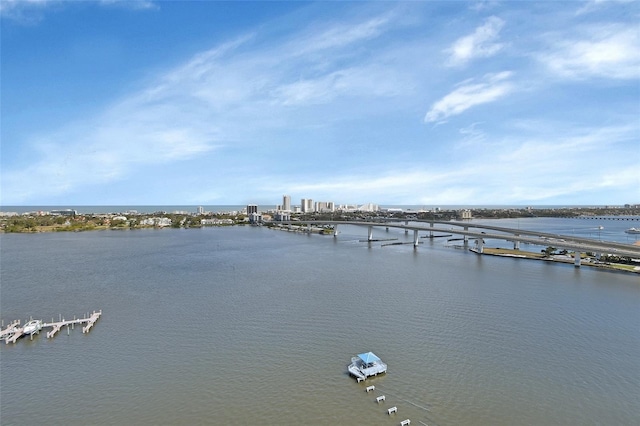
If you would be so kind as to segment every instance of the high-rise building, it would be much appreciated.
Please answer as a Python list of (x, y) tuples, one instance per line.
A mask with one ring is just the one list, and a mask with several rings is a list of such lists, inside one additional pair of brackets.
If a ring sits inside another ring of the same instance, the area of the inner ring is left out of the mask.
[(335, 207), (334, 202), (317, 202), (315, 208), (316, 212), (331, 212), (335, 211)]
[(282, 208), (283, 211), (290, 211), (291, 209), (291, 197), (288, 195), (283, 195), (283, 199)]
[(301, 209), (302, 213), (310, 213), (314, 212), (314, 207), (313, 200), (311, 199), (301, 199)]
[(246, 209), (247, 211), (247, 215), (251, 215), (253, 213), (257, 213), (258, 211), (258, 206), (256, 205), (247, 205)]
[(204, 214), (204, 208), (202, 206), (198, 206), (197, 210), (197, 214), (200, 215)]

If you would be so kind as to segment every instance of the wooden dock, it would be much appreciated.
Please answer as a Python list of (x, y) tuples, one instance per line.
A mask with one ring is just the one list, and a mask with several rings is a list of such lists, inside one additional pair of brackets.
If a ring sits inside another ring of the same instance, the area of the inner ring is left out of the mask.
[[(60, 321), (56, 322), (45, 323), (40, 324), (42, 328), (51, 328), (51, 330), (47, 332), (47, 338), (51, 338), (66, 325), (68, 331), (77, 324), (83, 324), (82, 333), (88, 333), (93, 326), (102, 315), (102, 310), (98, 311), (94, 311), (90, 314), (86, 313), (84, 317), (71, 320), (66, 320), (60, 317)], [(5, 344), (14, 343), (24, 334), (25, 336), (23, 327), (20, 327), (20, 319), (12, 322), (5, 328), (0, 331), (0, 339), (5, 340)], [(39, 330), (33, 334), (39, 334)]]
[(6, 343), (12, 342), (13, 343), (23, 334), (23, 330), (20, 326), (20, 320), (15, 320), (8, 325), (5, 329), (0, 330), (0, 339), (4, 339)]

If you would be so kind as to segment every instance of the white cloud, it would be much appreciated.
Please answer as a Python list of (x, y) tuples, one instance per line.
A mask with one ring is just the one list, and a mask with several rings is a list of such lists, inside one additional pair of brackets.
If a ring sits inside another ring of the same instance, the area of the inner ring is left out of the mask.
[(158, 7), (155, 1), (149, 0), (100, 0), (99, 3), (105, 6), (114, 6), (136, 10), (153, 9)]
[(479, 0), (481, 1), (476, 1), (470, 5), (470, 9), (477, 12), (481, 12), (487, 10), (493, 9), (499, 6), (500, 2), (497, 0)]
[(0, 16), (20, 23), (29, 25), (38, 23), (42, 18), (42, 13), (45, 8), (60, 3), (55, 1), (39, 0), (2, 0), (0, 3)]
[(513, 73), (507, 71), (496, 74), (486, 75), (479, 84), (468, 81), (461, 85), (443, 98), (435, 103), (427, 113), (424, 120), (427, 122), (440, 122), (445, 120), (450, 116), (459, 114), (474, 106), (496, 101), (513, 91), (513, 85), (508, 80)]
[[(519, 125), (512, 136), (506, 136), (502, 142), (479, 150), (476, 159), (477, 163), (485, 166), (469, 166), (485, 168), (484, 172), (475, 169), (472, 173), (482, 177), (483, 184), (489, 187), (495, 186), (497, 180), (503, 182), (501, 195), (495, 187), (494, 199), (546, 201), (556, 198), (579, 197), (583, 194), (593, 193), (602, 189), (613, 188), (629, 192), (631, 197), (638, 195), (637, 186), (639, 179), (621, 179), (614, 181), (606, 176), (615, 176), (619, 178), (630, 175), (629, 171), (635, 169), (638, 157), (627, 143), (636, 137), (637, 126), (579, 128), (561, 123), (548, 122), (538, 123), (537, 132), (530, 133), (526, 136), (520, 136)], [(608, 155), (614, 152), (621, 155)]]
[[(29, 25), (36, 24), (42, 20), (44, 11), (51, 8), (66, 6), (74, 3), (67, 0), (0, 0), (0, 16), (14, 21), (23, 24)], [(157, 8), (156, 2), (149, 0), (102, 0), (95, 2), (101, 6), (108, 7), (118, 6), (117, 7), (135, 10), (145, 10)]]
[[(562, 123), (537, 123), (538, 135), (522, 136), (518, 128), (501, 142), (477, 143), (473, 150), (459, 153), (454, 164), (431, 164), (424, 169), (386, 170), (381, 166), (375, 172), (360, 174), (339, 174), (321, 181), (310, 176), (308, 183), (304, 177), (295, 184), (288, 183), (281, 190), (295, 194), (304, 194), (315, 199), (324, 199), (347, 202), (385, 197), (385, 203), (411, 204), (519, 204), (533, 201), (543, 204), (554, 204), (557, 200), (590, 199), (590, 194), (613, 189), (628, 193), (631, 199), (639, 195), (640, 177), (637, 171), (637, 157), (626, 143), (634, 138), (638, 127), (630, 126), (579, 129)], [(622, 150), (624, 160), (605, 154)]]
[[(236, 144), (244, 151), (265, 143), (265, 132), (277, 127), (288, 130), (302, 124), (282, 109), (294, 104), (298, 107), (316, 104), (326, 96), (333, 98), (348, 95), (373, 97), (394, 91), (393, 73), (383, 65), (360, 64), (349, 68), (349, 63), (333, 64), (324, 72), (303, 80), (292, 81), (293, 73), (315, 59), (314, 49), (329, 50), (336, 54), (348, 48), (347, 44), (375, 37), (388, 18), (373, 18), (362, 24), (325, 25), (324, 37), (313, 48), (307, 45), (308, 55), (300, 57), (300, 51), (290, 52), (288, 42), (255, 46), (256, 36), (251, 33), (194, 56), (183, 64), (160, 74), (140, 90), (114, 102), (96, 117), (82, 117), (76, 122), (48, 135), (34, 135), (24, 142), (38, 151), (39, 156), (28, 168), (3, 170), (3, 199), (15, 203), (62, 194), (125, 179), (141, 168), (152, 165), (169, 164), (202, 157), (206, 153)], [(300, 41), (297, 36), (286, 39)]]
[(584, 3), (584, 4), (575, 14), (580, 15), (595, 12), (612, 5), (623, 4), (628, 4), (638, 1), (636, 0), (591, 0)]
[(492, 16), (486, 20), (484, 24), (478, 28), (471, 34), (458, 39), (446, 52), (450, 54), (448, 65), (453, 66), (458, 66), (466, 64), (469, 61), (476, 58), (484, 58), (492, 56), (499, 52), (503, 48), (503, 44), (497, 42), (501, 30), (505, 23), (502, 19)]
[(463, 136), (463, 140), (460, 144), (460, 146), (474, 146), (476, 143), (484, 141), (486, 139), (486, 135), (482, 129), (480, 128), (482, 123), (478, 122), (475, 122), (470, 125), (466, 127), (459, 129), (459, 133)]
[(346, 47), (355, 43), (375, 38), (384, 32), (391, 20), (391, 15), (381, 15), (367, 20), (361, 23), (353, 22), (343, 22), (334, 24), (327, 28), (320, 29), (312, 27), (305, 34), (301, 34), (298, 38), (284, 48), (290, 52), (292, 56), (305, 55), (330, 49), (337, 49)]
[[(169, 115), (164, 114), (156, 118), (167, 122), (163, 125), (151, 117), (153, 110), (129, 111), (123, 108), (113, 112), (110, 119), (106, 115), (87, 123), (81, 123), (50, 136), (36, 139), (32, 143), (41, 154), (41, 158), (24, 169), (3, 172), (3, 199), (21, 203), (45, 193), (49, 196), (59, 195), (78, 188), (89, 187), (122, 179), (136, 169), (147, 165), (164, 164), (191, 158), (217, 148), (211, 135), (207, 135), (207, 129), (170, 124)], [(178, 115), (174, 114), (175, 123), (184, 123)]]
[[(151, 183), (149, 192), (127, 195), (131, 201), (155, 191), (155, 202), (214, 199), (223, 204), (243, 200), (251, 193), (278, 199), (282, 193), (341, 202), (363, 201), (441, 204), (517, 204), (536, 199), (543, 203), (558, 197), (588, 196), (594, 188), (615, 188), (633, 194), (638, 185), (631, 145), (637, 140), (638, 123), (628, 128), (597, 128), (598, 120), (611, 123), (627, 121), (628, 100), (603, 99), (603, 117), (596, 117), (582, 134), (574, 129), (587, 127), (578, 121), (567, 127), (551, 121), (558, 113), (547, 107), (554, 79), (539, 79), (542, 89), (522, 100), (523, 124), (516, 129), (498, 102), (518, 89), (513, 78), (528, 79), (529, 65), (513, 57), (512, 70), (461, 81), (476, 70), (445, 70), (428, 62), (444, 48), (439, 35), (425, 39), (421, 27), (406, 27), (393, 13), (352, 21), (313, 23), (283, 35), (277, 28), (275, 40), (268, 25), (193, 56), (174, 68), (161, 71), (137, 90), (111, 103), (94, 117), (78, 112), (78, 121), (61, 127), (55, 132), (28, 136), (23, 128), (11, 142), (20, 145), (22, 158), (31, 157), (27, 166), (5, 156), (2, 173), (2, 198), (5, 204), (39, 203), (43, 200), (65, 200), (127, 185), (141, 177), (150, 183), (165, 172), (174, 189), (165, 193), (165, 183)], [(630, 72), (638, 53), (628, 51), (638, 43), (627, 27), (615, 26), (580, 39), (578, 30), (561, 42), (550, 41), (547, 53), (564, 72), (591, 64), (592, 73)], [(492, 17), (470, 35), (457, 41), (450, 52), (459, 64), (496, 54), (503, 46), (498, 39), (505, 22)], [(495, 117), (457, 129), (420, 125), (421, 113), (427, 123), (441, 123), (475, 107), (490, 104)], [(590, 85), (572, 84), (563, 95), (570, 97), (577, 91), (593, 102)], [(569, 40), (602, 44), (603, 49), (592, 52)], [(430, 106), (424, 114), (424, 99), (431, 94)], [(443, 141), (441, 145), (421, 143), (426, 139)], [(487, 60), (492, 70), (505, 69)], [(575, 117), (586, 115), (580, 104)], [(510, 134), (501, 133), (506, 126)]]
[(384, 65), (362, 64), (361, 66), (343, 69), (313, 78), (301, 80), (291, 83), (284, 83), (273, 90), (270, 94), (276, 102), (285, 105), (294, 105), (327, 103), (341, 96), (350, 96), (377, 97), (392, 96), (401, 91), (397, 82), (398, 75), (395, 69), (388, 68)]
[(542, 53), (537, 56), (540, 62), (546, 65), (551, 71), (560, 76), (575, 79), (582, 79), (592, 77), (601, 77), (615, 79), (635, 79), (640, 78), (640, 32), (635, 24), (628, 27), (617, 25), (612, 25), (586, 28), (578, 33), (582, 38), (577, 38), (575, 33), (569, 36), (565, 34), (557, 34), (549, 40), (550, 46), (548, 52)]

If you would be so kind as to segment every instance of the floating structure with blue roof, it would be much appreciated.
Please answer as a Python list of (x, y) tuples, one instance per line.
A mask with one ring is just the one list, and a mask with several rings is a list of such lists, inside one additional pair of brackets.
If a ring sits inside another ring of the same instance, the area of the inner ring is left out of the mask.
[(382, 373), (386, 373), (387, 369), (387, 365), (377, 356), (372, 352), (368, 352), (359, 354), (351, 359), (352, 363), (348, 367), (348, 372), (352, 375), (359, 381), (366, 380), (366, 378), (377, 375)]

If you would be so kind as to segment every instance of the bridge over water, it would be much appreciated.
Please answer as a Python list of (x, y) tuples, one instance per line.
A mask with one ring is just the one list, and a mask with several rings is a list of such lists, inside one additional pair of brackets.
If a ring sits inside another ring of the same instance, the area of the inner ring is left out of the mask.
[(574, 264), (580, 267), (580, 253), (593, 252), (598, 258), (603, 254), (609, 254), (634, 258), (640, 258), (640, 246), (573, 236), (480, 224), (472, 224), (467, 222), (391, 219), (386, 219), (377, 221), (324, 221), (320, 220), (300, 221), (284, 221), (278, 223), (284, 226), (301, 226), (306, 225), (310, 230), (312, 226), (332, 226), (334, 238), (339, 234), (338, 229), (340, 225), (350, 225), (368, 227), (368, 241), (373, 241), (373, 229), (379, 227), (404, 229), (406, 233), (413, 230), (413, 247), (419, 247), (419, 232), (427, 232), (429, 238), (434, 238), (434, 232), (448, 233), (461, 235), (466, 245), (470, 239), (477, 240), (478, 252), (483, 253), (484, 239), (495, 239), (513, 242), (515, 250), (519, 250), (520, 243), (526, 243), (543, 246), (549, 246), (574, 251)]

